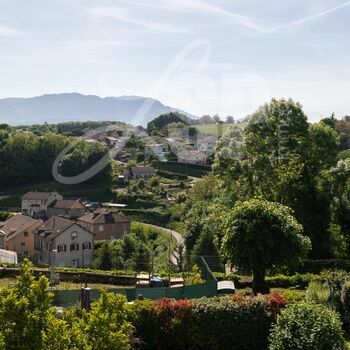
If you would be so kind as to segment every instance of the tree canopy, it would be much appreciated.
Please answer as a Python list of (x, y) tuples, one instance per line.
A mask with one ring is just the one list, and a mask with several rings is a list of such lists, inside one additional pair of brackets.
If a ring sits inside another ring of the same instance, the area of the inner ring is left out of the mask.
[(305, 257), (310, 247), (310, 243), (307, 237), (303, 236), (303, 228), (294, 217), (291, 209), (280, 204), (259, 199), (252, 199), (242, 203), (237, 203), (233, 209), (227, 214), (225, 225), (225, 232), (222, 245), (222, 251), (224, 255), (230, 263), (244, 270), (253, 272), (253, 292), (266, 292), (267, 288), (264, 280), (266, 271), (276, 266), (289, 265), (298, 262), (301, 258)]

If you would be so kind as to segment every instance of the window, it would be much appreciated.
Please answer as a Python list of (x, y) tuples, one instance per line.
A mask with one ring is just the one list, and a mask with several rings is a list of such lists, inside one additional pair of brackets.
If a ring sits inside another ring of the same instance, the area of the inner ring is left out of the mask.
[(103, 232), (104, 231), (104, 227), (105, 226), (101, 225), (99, 227), (99, 232)]
[(21, 242), (21, 246), (25, 246), (25, 242)]
[(24, 251), (23, 254), (24, 256), (28, 257), (28, 251)]
[(57, 251), (58, 252), (66, 252), (66, 245), (64, 244), (60, 244), (59, 246), (58, 244)]
[(79, 244), (78, 243), (74, 243), (70, 245), (70, 251), (78, 251), (79, 249)]
[(24, 237), (27, 237), (28, 236), (28, 232), (26, 230), (24, 233)]
[(71, 234), (71, 236), (72, 240), (76, 240), (78, 237), (78, 233), (75, 231), (74, 230)]
[(84, 242), (82, 246), (82, 249), (85, 250), (90, 250), (91, 248), (91, 242)]

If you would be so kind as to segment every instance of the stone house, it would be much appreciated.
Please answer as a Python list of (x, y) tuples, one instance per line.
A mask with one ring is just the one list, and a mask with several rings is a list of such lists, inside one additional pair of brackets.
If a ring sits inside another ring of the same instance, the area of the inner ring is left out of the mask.
[(27, 193), (21, 197), (22, 201), (21, 208), (22, 214), (38, 219), (46, 219), (48, 214), (48, 208), (54, 201), (58, 200), (62, 200), (62, 196), (56, 192), (40, 192), (34, 191)]
[(133, 180), (142, 179), (148, 179), (154, 176), (156, 176), (156, 169), (151, 166), (136, 166), (134, 167), (129, 168), (131, 169), (126, 169), (123, 171), (123, 175), (125, 179), (135, 179)]
[(177, 153), (178, 158), (178, 162), (193, 164), (205, 165), (207, 162), (207, 157), (206, 153), (200, 151), (194, 150), (188, 150), (186, 151), (182, 151)]
[(131, 220), (128, 218), (118, 213), (116, 213), (108, 209), (99, 209), (92, 213), (87, 214), (79, 218), (78, 221), (81, 226), (94, 233), (96, 240), (111, 240), (120, 239), (124, 235), (130, 232)]
[(24, 257), (34, 260), (35, 252), (35, 236), (34, 234), (37, 228), (42, 224), (42, 220), (37, 220), (21, 214), (17, 214), (6, 221), (1, 225), (0, 229), (4, 234), (4, 245), (5, 249), (16, 252), (19, 259), (26, 258)]
[(39, 264), (48, 265), (55, 264), (55, 266), (66, 267), (87, 267), (91, 265), (93, 256), (93, 248), (94, 234), (77, 223), (58, 216), (53, 216), (37, 228), (36, 234), (35, 255), (36, 260)]
[(61, 200), (57, 200), (52, 203), (48, 208), (48, 216), (49, 218), (53, 216), (61, 216), (70, 219), (75, 219), (80, 217), (84, 215), (86, 210), (86, 207), (79, 201), (81, 200), (73, 200), (63, 199)]

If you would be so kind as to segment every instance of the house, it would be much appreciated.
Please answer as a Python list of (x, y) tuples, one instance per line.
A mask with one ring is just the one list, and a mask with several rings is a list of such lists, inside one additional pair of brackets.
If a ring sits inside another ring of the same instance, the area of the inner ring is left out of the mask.
[(215, 152), (215, 145), (217, 141), (217, 137), (215, 136), (204, 136), (200, 137), (197, 137), (197, 145), (198, 151), (211, 154)]
[(37, 220), (21, 214), (17, 214), (1, 224), (0, 230), (5, 234), (4, 239), (4, 246), (6, 250), (13, 251), (17, 253), (18, 258), (22, 258), (26, 257), (32, 259), (34, 258), (35, 248), (35, 238), (34, 234), (37, 228), (42, 224), (42, 220)]
[(39, 192), (33, 191), (35, 192), (29, 192), (21, 197), (22, 201), (21, 210), (22, 208), (22, 214), (35, 218), (42, 219), (46, 219), (48, 214), (48, 208), (54, 201), (58, 200), (62, 200), (62, 196), (56, 192)]
[(178, 162), (180, 162), (192, 164), (206, 164), (207, 160), (207, 155), (203, 152), (195, 150), (184, 150), (186, 151), (181, 151), (177, 153), (178, 158)]
[(161, 157), (165, 155), (163, 154), (169, 152), (169, 146), (166, 144), (148, 144), (150, 145), (145, 145), (144, 150), (145, 148), (145, 153), (146, 155), (150, 154), (154, 154), (159, 157)]
[(123, 175), (125, 179), (147, 179), (156, 176), (156, 169), (151, 166), (137, 166), (133, 167), (129, 168), (131, 169), (126, 169), (124, 170), (122, 175)]
[(107, 144), (110, 148), (115, 146), (118, 142), (118, 138), (116, 138), (111, 136), (107, 136), (106, 138), (105, 136), (105, 140)]
[(38, 227), (36, 232), (35, 259), (39, 264), (48, 265), (54, 264), (61, 267), (86, 267), (91, 265), (93, 256), (93, 248), (94, 234), (77, 223), (57, 216), (53, 216)]
[(79, 201), (81, 200), (75, 200), (63, 199), (61, 200), (57, 200), (52, 203), (48, 208), (48, 215), (47, 215), (49, 218), (53, 216), (61, 216), (67, 218), (75, 219), (80, 217), (84, 215), (86, 210), (86, 207)]
[(95, 240), (112, 240), (119, 239), (125, 234), (129, 233), (130, 229), (131, 220), (124, 216), (107, 209), (99, 209), (92, 213), (87, 214), (79, 218), (78, 221), (81, 226), (87, 229), (95, 234)]

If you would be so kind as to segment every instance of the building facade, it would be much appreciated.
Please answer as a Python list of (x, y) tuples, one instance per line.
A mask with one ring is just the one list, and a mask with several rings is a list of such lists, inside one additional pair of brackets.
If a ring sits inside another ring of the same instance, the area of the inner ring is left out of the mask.
[(70, 220), (65, 219), (61, 217), (54, 216), (39, 226), (36, 233), (35, 258), (38, 263), (44, 265), (53, 265), (61, 267), (87, 267), (91, 265), (93, 257), (94, 241), (94, 234), (80, 225)]
[(22, 196), (21, 201), (22, 199), (21, 208), (22, 214), (33, 218), (40, 219), (46, 219), (48, 215), (48, 208), (54, 201), (58, 200), (62, 200), (62, 196), (56, 192), (39, 192), (33, 191), (35, 192), (29, 192)]
[(61, 200), (57, 200), (52, 203), (48, 208), (48, 215), (47, 213), (48, 218), (52, 217), (53, 216), (61, 216), (70, 219), (75, 219), (80, 217), (84, 215), (86, 210), (86, 207), (79, 201), (81, 200), (71, 200), (63, 199)]
[(181, 162), (190, 164), (205, 165), (207, 162), (207, 155), (203, 152), (198, 151), (194, 150), (189, 150), (187, 151), (182, 151), (177, 153), (178, 158), (178, 162)]
[(28, 258), (35, 261), (35, 233), (37, 228), (42, 224), (42, 220), (37, 220), (21, 214), (18, 214), (5, 221), (0, 228), (0, 230), (5, 233), (4, 240), (4, 249), (16, 252), (19, 259)]
[(94, 233), (96, 240), (111, 240), (120, 239), (124, 235), (130, 232), (131, 220), (123, 215), (119, 214), (107, 209), (101, 209), (78, 218), (78, 221), (81, 226)]

